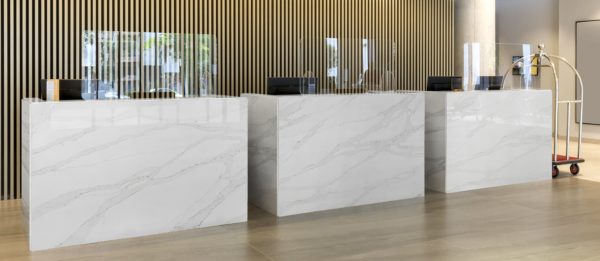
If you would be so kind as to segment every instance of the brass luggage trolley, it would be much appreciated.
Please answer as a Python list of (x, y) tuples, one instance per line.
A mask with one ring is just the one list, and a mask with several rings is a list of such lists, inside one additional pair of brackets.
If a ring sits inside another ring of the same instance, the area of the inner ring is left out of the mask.
[[(579, 73), (574, 66), (569, 63), (565, 58), (545, 53), (544, 48), (544, 44), (539, 44), (538, 47), (539, 52), (532, 55), (523, 57), (512, 64), (503, 76), (502, 89), (504, 89), (505, 79), (514, 67), (528, 59), (531, 61), (536, 58), (539, 63), (530, 65), (539, 68), (551, 68), (554, 75), (554, 80), (555, 84), (554, 91), (554, 128), (553, 143), (552, 166), (552, 177), (555, 178), (559, 175), (558, 165), (570, 165), (570, 172), (573, 176), (579, 174), (580, 169), (578, 164), (586, 161), (581, 156), (581, 149), (583, 125), (583, 97), (584, 91), (582, 79)], [(552, 60), (552, 58), (564, 63), (573, 71), (577, 78), (579, 85), (579, 90), (580, 98), (573, 100), (559, 100), (559, 83), (555, 64)], [(564, 155), (557, 154), (558, 132), (558, 127), (559, 107), (564, 104), (567, 108), (566, 150)], [(570, 154), (571, 122), (571, 109), (572, 105), (577, 106), (578, 103), (580, 107), (576, 116), (579, 120), (579, 124), (577, 144), (577, 152), (576, 156)]]

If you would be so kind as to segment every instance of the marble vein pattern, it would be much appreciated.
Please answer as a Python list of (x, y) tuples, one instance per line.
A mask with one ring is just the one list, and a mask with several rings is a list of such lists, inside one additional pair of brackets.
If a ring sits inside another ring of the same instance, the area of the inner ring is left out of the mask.
[(424, 195), (424, 95), (419, 93), (395, 94), (329, 95), (281, 96), (249, 95), (250, 145), (251, 154), (259, 153), (250, 157), (249, 190), (251, 203), (279, 216), (283, 216), (419, 197)]
[(42, 102), (31, 100), (23, 100), (23, 158), (23, 177), (24, 209), (29, 227), (30, 250), (38, 250), (138, 236), (247, 221), (247, 100), (243, 98), (198, 98), (192, 99), (68, 102)]
[(532, 90), (509, 90), (511, 91), (469, 92), (451, 92), (427, 93), (426, 126), (426, 186), (431, 189), (448, 193), (551, 179), (551, 154), (552, 142), (551, 138), (552, 118), (552, 96), (550, 91)]

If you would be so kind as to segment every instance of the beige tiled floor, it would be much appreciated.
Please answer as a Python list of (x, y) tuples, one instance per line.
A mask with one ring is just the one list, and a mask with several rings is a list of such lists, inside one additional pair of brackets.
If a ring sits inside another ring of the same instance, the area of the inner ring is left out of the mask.
[(565, 173), (557, 180), (451, 194), (429, 193), (425, 198), (295, 216), (278, 219), (254, 207), (250, 207), (250, 219), (247, 223), (86, 245), (32, 253), (27, 251), (27, 239), (24, 233), (19, 201), (0, 201), (0, 260), (371, 260), (600, 260), (600, 183), (591, 180), (600, 181), (600, 162), (600, 144), (584, 144), (584, 154), (588, 162), (582, 165), (582, 174), (576, 179)]

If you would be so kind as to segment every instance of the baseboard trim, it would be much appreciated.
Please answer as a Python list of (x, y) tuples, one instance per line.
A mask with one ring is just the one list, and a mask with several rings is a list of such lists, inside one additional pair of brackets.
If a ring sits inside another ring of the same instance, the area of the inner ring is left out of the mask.
[[(600, 139), (596, 139), (584, 138), (583, 137), (582, 142), (585, 143), (600, 144)], [(578, 138), (576, 137), (571, 137), (570, 140), (572, 142), (577, 142), (578, 140)], [(564, 140), (566, 140), (566, 137), (564, 136), (559, 136), (559, 139)]]

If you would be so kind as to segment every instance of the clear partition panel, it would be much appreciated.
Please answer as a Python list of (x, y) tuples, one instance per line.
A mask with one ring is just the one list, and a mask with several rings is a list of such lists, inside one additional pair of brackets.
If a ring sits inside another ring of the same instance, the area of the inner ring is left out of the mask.
[(141, 70), (143, 82), (144, 84), (137, 90), (140, 92), (146, 92), (160, 88), (160, 83), (159, 76), (161, 71), (158, 62), (158, 49), (157, 45), (158, 41), (157, 33), (145, 32), (143, 34), (143, 41), (141, 53), (142, 59), (142, 70)]
[[(503, 82), (505, 89), (526, 89), (539, 88), (539, 70), (536, 66), (538, 62), (536, 57), (532, 57), (537, 51), (534, 44), (519, 44), (501, 43), (490, 45), (478, 43), (465, 43), (463, 46), (462, 74), (463, 80), (463, 90), (489, 90), (500, 89)], [(505, 80), (503, 77), (507, 71), (509, 71)]]
[(194, 72), (195, 86), (197, 86), (192, 93), (195, 95), (199, 95), (203, 96), (207, 95), (216, 94), (216, 80), (217, 76), (216, 65), (216, 41), (214, 37), (206, 34), (195, 35), (195, 41), (196, 45), (195, 52), (195, 67)]
[(118, 55), (119, 51), (119, 32), (102, 31), (97, 33), (98, 51), (96, 55), (97, 61), (98, 96), (99, 98), (112, 99), (119, 98), (120, 94), (118, 87), (118, 75), (117, 75), (119, 63), (119, 59)]
[(397, 64), (392, 41), (388, 41), (365, 38), (352, 38), (328, 37), (323, 40), (300, 40), (303, 46), (299, 47), (299, 61), (302, 73), (297, 77), (317, 78), (317, 93), (356, 93), (372, 91), (390, 91), (398, 89)]
[(96, 70), (96, 52), (97, 44), (96, 33), (89, 31), (84, 31), (82, 37), (82, 68), (84, 84), (82, 92), (84, 95), (84, 99), (93, 99), (97, 98), (97, 91)]
[(213, 36), (202, 34), (179, 34), (152, 32), (118, 32), (104, 31), (100, 32), (87, 31), (83, 32), (83, 52), (82, 65), (86, 82), (86, 88), (97, 90), (97, 99), (161, 98), (170, 98), (215, 95), (214, 85), (217, 77), (215, 53), (216, 41)]
[(121, 90), (120, 95), (121, 98), (128, 98), (135, 92), (139, 92), (141, 84), (140, 79), (140, 69), (142, 55), (140, 48), (143, 33), (122, 32), (120, 38), (120, 60), (118, 65), (119, 73), (119, 79), (118, 86)]
[[(508, 70), (509, 72), (505, 80), (505, 88), (512, 89), (531, 89), (540, 87), (540, 75), (541, 73), (536, 65), (538, 65), (538, 59), (531, 56), (537, 53), (536, 45), (530, 44), (511, 44), (502, 43), (497, 44), (498, 62), (498, 75), (503, 76)], [(516, 62), (518, 63), (514, 66), (511, 65)]]

